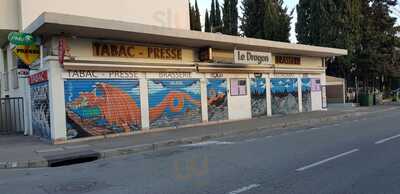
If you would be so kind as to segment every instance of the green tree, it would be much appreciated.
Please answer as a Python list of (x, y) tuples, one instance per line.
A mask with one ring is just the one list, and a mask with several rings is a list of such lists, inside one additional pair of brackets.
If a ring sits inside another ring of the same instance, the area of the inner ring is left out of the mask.
[(265, 1), (263, 0), (243, 0), (241, 9), (243, 10), (243, 15), (241, 19), (241, 30), (243, 31), (243, 35), (247, 37), (263, 39), (265, 35), (264, 30), (264, 21), (263, 19), (265, 15)]
[(383, 90), (383, 85), (382, 80), (391, 74), (390, 69), (394, 65), (393, 60), (396, 51), (395, 50), (396, 29), (395, 27), (396, 19), (390, 15), (390, 8), (396, 5), (398, 1), (388, 0), (371, 0), (362, 3), (362, 15), (363, 13), (362, 21), (361, 46), (359, 47), (357, 60), (358, 66), (361, 66), (360, 75), (364, 82), (364, 86), (375, 87), (379, 87)]
[(189, 0), (189, 11), (190, 25), (190, 29), (193, 30), (194, 30), (194, 22), (195, 24), (194, 19), (194, 11), (192, 6)]
[(289, 42), (290, 30), (290, 22), (292, 18), (288, 13), (288, 9), (283, 4), (283, 0), (266, 0), (265, 3), (264, 32), (265, 34), (264, 38), (270, 40), (278, 41)]
[(207, 9), (206, 8), (205, 17), (205, 32), (211, 32), (211, 24), (209, 14)]
[(244, 33), (244, 36), (249, 37), (278, 41), (289, 42), (290, 30), (290, 24), (292, 17), (288, 12), (288, 8), (284, 6), (283, 0), (244, 0), (242, 5), (243, 13), (242, 24), (241, 28)]
[(213, 24), (213, 32), (222, 32), (222, 27), (223, 23), (222, 25), (221, 11), (220, 7), (219, 0), (215, 0), (215, 16)]
[(193, 8), (194, 12), (194, 27), (193, 25), (194, 30), (199, 31), (203, 30), (202, 29), (201, 25), (201, 21), (200, 17), (201, 18), (199, 9), (198, 5), (197, 0), (195, 0), (195, 7)]
[(225, 34), (234, 35), (238, 35), (238, 8), (237, 10), (238, 1), (236, 0), (226, 0), (224, 1), (223, 10), (223, 28), (222, 32)]

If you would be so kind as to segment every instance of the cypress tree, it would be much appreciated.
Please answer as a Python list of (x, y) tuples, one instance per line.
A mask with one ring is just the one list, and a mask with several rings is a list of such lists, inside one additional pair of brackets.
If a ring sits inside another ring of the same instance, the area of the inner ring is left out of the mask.
[(215, 0), (212, 0), (211, 5), (210, 17), (210, 21), (211, 31), (214, 32), (215, 23), (216, 13), (215, 4)]
[(225, 34), (234, 35), (238, 35), (238, 12), (237, 7), (238, 1), (236, 0), (226, 0), (224, 1), (223, 12), (223, 28), (222, 32)]
[(265, 15), (265, 1), (263, 0), (243, 0), (242, 5), (243, 15), (241, 21), (242, 22), (241, 27), (242, 32), (243, 30), (243, 35), (247, 37), (263, 39), (265, 37), (264, 28), (264, 21), (263, 19)]
[(219, 0), (215, 0), (215, 15), (213, 29), (214, 32), (222, 32), (222, 26), (223, 28), (222, 24), (221, 11), (220, 7)]
[(242, 20), (242, 24), (241, 28), (243, 31), (245, 36), (250, 37), (270, 40), (279, 41), (289, 42), (290, 30), (290, 22), (292, 18), (290, 13), (288, 15), (288, 9), (283, 4), (283, 0), (244, 0), (242, 9), (244, 11)]
[(292, 17), (294, 10), (295, 9), (292, 10), (290, 14), (288, 14), (288, 8), (284, 6), (284, 4), (283, 0), (277, 0), (277, 9), (276, 7), (278, 14), (278, 22), (279, 26), (276, 38), (275, 40), (285, 42), (289, 42), (290, 33), (291, 27), (291, 21), (293, 17)]
[(277, 37), (279, 29), (279, 19), (275, 3), (275, 0), (266, 0), (265, 3), (265, 7), (264, 26), (264, 39), (273, 40)]
[(207, 9), (206, 8), (205, 19), (205, 32), (211, 32), (211, 26), (209, 14)]
[(194, 22), (195, 24), (194, 19), (194, 15), (193, 6), (192, 8), (191, 4), (189, 0), (189, 12), (190, 26), (190, 30), (194, 30)]
[(200, 17), (201, 18), (199, 9), (198, 5), (197, 0), (195, 0), (195, 7), (193, 8), (194, 12), (193, 10), (194, 14), (193, 13), (194, 17), (194, 30), (199, 31), (203, 30), (202, 29), (201, 25), (201, 21)]
[(224, 0), (224, 3), (222, 11), (223, 15), (223, 28), (222, 32), (225, 34), (230, 34), (231, 26), (232, 26), (231, 19), (231, 13), (230, 6), (231, 0)]

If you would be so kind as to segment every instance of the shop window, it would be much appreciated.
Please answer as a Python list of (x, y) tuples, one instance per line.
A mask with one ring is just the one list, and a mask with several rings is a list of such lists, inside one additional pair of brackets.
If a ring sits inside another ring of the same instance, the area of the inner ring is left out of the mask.
[(247, 96), (247, 80), (245, 79), (232, 79), (231, 82), (231, 96)]

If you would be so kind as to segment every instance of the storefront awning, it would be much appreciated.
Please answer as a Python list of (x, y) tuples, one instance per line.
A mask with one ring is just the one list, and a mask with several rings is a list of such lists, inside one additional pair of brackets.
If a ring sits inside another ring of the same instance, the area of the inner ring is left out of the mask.
[(303, 56), (324, 57), (329, 57), (347, 55), (347, 50), (312, 46), (279, 42), (234, 36), (226, 35), (215, 33), (208, 33), (168, 28), (141, 24), (79, 16), (54, 13), (42, 13), (29, 27), (24, 30), (27, 33), (32, 33), (36, 35), (50, 36), (64, 34), (69, 36), (87, 38), (107, 40), (114, 40), (134, 42), (156, 44), (174, 45), (192, 48), (213, 47), (213, 48), (231, 50), (237, 49), (272, 52), (278, 54), (299, 55)]

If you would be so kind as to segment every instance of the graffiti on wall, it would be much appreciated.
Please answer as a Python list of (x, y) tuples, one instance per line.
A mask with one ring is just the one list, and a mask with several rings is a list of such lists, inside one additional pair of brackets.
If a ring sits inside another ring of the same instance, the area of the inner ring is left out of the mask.
[(262, 116), (267, 114), (267, 110), (266, 91), (266, 79), (264, 78), (255, 78), (251, 80), (251, 99), (252, 111), (252, 115), (253, 117)]
[(138, 80), (67, 80), (65, 83), (65, 95), (67, 118), (67, 135), (69, 139), (83, 137), (97, 136), (101, 135), (117, 133), (125, 133), (140, 130), (141, 125), (140, 93)]
[(312, 87), (311, 86), (311, 79), (309, 78), (303, 78), (301, 79), (302, 83), (302, 102), (303, 112), (308, 112), (312, 111), (312, 106), (311, 91)]
[(299, 112), (298, 95), (298, 82), (296, 78), (274, 78), (272, 79), (271, 80), (271, 95), (272, 113), (275, 114), (284, 114), (295, 113)]
[(149, 90), (149, 104), (150, 128), (170, 127), (198, 123), (202, 122), (201, 111), (200, 80), (149, 80), (148, 84)]
[(208, 120), (210, 121), (214, 121), (227, 120), (228, 118), (228, 113), (227, 84), (227, 80), (225, 79), (208, 79), (207, 86), (207, 90), (208, 112)]
[(33, 134), (36, 136), (46, 139), (51, 139), (50, 115), (49, 108), (49, 102), (48, 91), (49, 87), (48, 86), (48, 82), (43, 82), (37, 84), (31, 85), (31, 92), (32, 120)]

